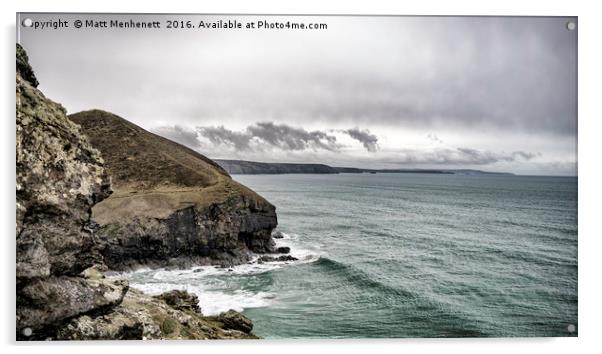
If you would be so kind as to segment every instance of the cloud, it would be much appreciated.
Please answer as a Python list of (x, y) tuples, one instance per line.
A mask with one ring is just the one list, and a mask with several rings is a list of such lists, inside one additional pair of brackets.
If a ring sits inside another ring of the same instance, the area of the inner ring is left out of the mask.
[(443, 142), (437, 135), (430, 133), (428, 134), (427, 135), (427, 139), (428, 139), (433, 142), (436, 143), (442, 144)]
[(336, 141), (336, 137), (325, 132), (316, 130), (312, 131), (307, 131), (301, 128), (297, 128), (284, 124), (275, 124), (272, 122), (261, 122), (246, 128), (246, 134), (252, 138), (254, 138), (273, 146), (278, 147), (284, 150), (291, 150), (322, 149), (332, 151), (337, 151), (340, 147)]
[(290, 151), (305, 150), (311, 149), (312, 150), (322, 149), (332, 151), (338, 150), (339, 146), (336, 142), (336, 137), (325, 132), (316, 130), (312, 131), (308, 131), (302, 128), (298, 128), (283, 124), (276, 124), (272, 122), (260, 122), (247, 127), (245, 130), (237, 132), (228, 129), (222, 126), (214, 127), (197, 127), (197, 131), (199, 135), (207, 139), (215, 145), (229, 145), (238, 151), (247, 151), (256, 148), (261, 150), (266, 147), (277, 148)]
[(417, 166), (422, 165), (452, 167), (484, 165), (492, 165), (498, 163), (510, 163), (530, 161), (543, 154), (524, 151), (501, 152), (465, 147), (443, 147), (441, 140), (433, 134), (427, 134), (428, 139), (440, 143), (437, 148), (423, 149), (401, 148), (379, 152), (378, 138), (368, 130), (357, 127), (348, 129), (323, 131), (319, 130), (308, 131), (302, 128), (270, 122), (260, 122), (251, 125), (240, 131), (234, 131), (222, 126), (209, 126), (192, 129), (180, 126), (162, 126), (151, 130), (155, 133), (204, 153), (220, 154), (223, 158), (238, 158), (248, 156), (261, 160), (270, 159), (270, 155), (278, 151), (284, 153), (295, 153), (295, 159), (303, 158), (298, 154), (320, 154), (325, 158), (331, 158), (336, 155), (343, 160), (354, 159), (366, 159), (352, 153), (344, 153), (332, 132), (346, 134), (361, 143), (366, 150), (375, 154), (367, 162), (378, 164), (391, 164), (401, 167), (412, 165)]
[(376, 135), (370, 133), (369, 129), (361, 130), (357, 127), (350, 129), (342, 131), (346, 133), (351, 137), (356, 140), (362, 143), (366, 150), (370, 152), (376, 152), (378, 149), (378, 139)]
[(287, 151), (320, 150), (339, 151), (340, 147), (335, 136), (325, 131), (316, 130), (308, 131), (302, 128), (293, 127), (285, 124), (276, 124), (272, 122), (258, 122), (241, 131), (234, 131), (221, 126), (200, 126), (193, 129), (185, 128), (178, 125), (174, 126), (162, 126), (151, 129), (154, 133), (192, 148), (198, 148), (203, 145), (198, 138), (204, 138), (214, 146), (227, 145), (238, 151), (263, 150), (267, 148), (275, 148)]
[[(536, 162), (576, 162), (577, 94), (577, 31), (566, 31), (567, 17), (346, 17), (315, 17), (330, 24), (327, 31), (206, 31), (201, 42), (195, 31), (173, 32), (168, 29), (150, 32), (130, 31), (25, 31), (20, 38), (28, 53), (45, 94), (60, 102), (71, 112), (97, 107), (113, 112), (147, 129), (168, 120), (181, 127), (164, 128), (161, 134), (207, 153), (220, 156), (238, 151), (240, 155), (270, 160), (311, 161), (314, 149), (319, 160), (332, 151), (331, 163), (350, 163), (365, 155), (362, 151), (355, 154), (340, 145), (354, 139), (352, 144), (364, 147), (375, 160), (394, 152), (408, 160), (427, 161), (517, 161), (513, 164), (503, 163), (505, 169), (521, 169)], [(340, 131), (354, 127), (368, 128), (378, 136), (377, 146), (367, 140), (361, 141)], [(83, 14), (38, 14), (35, 20), (81, 19)], [(127, 15), (137, 21), (151, 20), (156, 15)], [(547, 158), (530, 160), (530, 151), (541, 151)], [(120, 16), (91, 14), (84, 18), (109, 19)], [(192, 21), (216, 19), (213, 15), (191, 16)], [(320, 131), (299, 130), (293, 127), (320, 127)], [(257, 19), (253, 17), (230, 16), (241, 21)], [(430, 132), (437, 132), (429, 141), (424, 137)], [(426, 151), (403, 151), (421, 147)]]
[(246, 132), (237, 132), (227, 129), (223, 126), (219, 126), (217, 127), (197, 127), (197, 132), (202, 136), (206, 138), (215, 145), (231, 145), (238, 151), (245, 151), (251, 149), (250, 143), (251, 143), (252, 136)]
[(337, 142), (337, 137), (332, 132), (344, 133), (361, 143), (368, 152), (375, 152), (379, 149), (377, 136), (373, 134), (367, 129), (354, 128), (343, 130), (313, 130), (309, 131), (302, 128), (290, 126), (286, 124), (277, 124), (273, 122), (258, 122), (240, 131), (234, 131), (222, 126), (201, 126), (191, 129), (177, 125), (173, 126), (162, 126), (150, 129), (154, 133), (192, 148), (199, 148), (203, 146), (201, 139), (206, 139), (213, 147), (223, 145), (230, 146), (236, 151), (240, 152), (257, 150), (262, 151), (268, 148), (274, 148), (286, 151), (324, 150), (332, 152), (339, 152), (342, 145)]
[[(549, 133), (573, 137), (576, 127), (576, 67), (577, 31), (566, 31), (567, 18), (457, 17), (442, 18), (434, 17), (364, 18), (343, 17), (322, 19), (331, 23), (329, 30), (318, 35), (313, 31), (275, 35), (270, 32), (206, 32), (201, 44), (194, 33), (180, 33), (176, 37), (169, 30), (146, 33), (60, 31), (23, 33), (21, 40), (28, 50), (45, 88), (74, 112), (102, 105), (108, 110), (145, 124), (166, 116), (177, 118), (179, 124), (197, 125), (199, 119), (219, 119), (226, 124), (277, 118), (289, 124), (304, 124), (327, 120), (345, 126), (372, 124), (395, 127), (497, 129), (508, 132)], [(39, 20), (78, 17), (82, 15), (40, 14)], [(73, 90), (81, 81), (81, 76), (94, 83), (83, 90)], [(150, 19), (150, 14), (131, 17), (140, 20)], [(210, 80), (216, 72), (220, 73), (220, 80)], [(148, 72), (154, 73), (150, 84)], [(67, 59), (60, 53), (71, 53)]]
[(191, 148), (196, 148), (200, 146), (200, 145), (196, 131), (177, 125), (173, 126), (163, 126), (150, 129), (150, 131), (154, 133), (170, 140), (175, 141)]
[(521, 151), (516, 151), (509, 153), (500, 153), (484, 150), (480, 150), (469, 148), (443, 148), (426, 151), (422, 150), (402, 150), (398, 152), (396, 157), (382, 159), (381, 162), (391, 163), (403, 165), (404, 164), (444, 165), (487, 165), (502, 162), (510, 162), (527, 161), (541, 155), (533, 153)]

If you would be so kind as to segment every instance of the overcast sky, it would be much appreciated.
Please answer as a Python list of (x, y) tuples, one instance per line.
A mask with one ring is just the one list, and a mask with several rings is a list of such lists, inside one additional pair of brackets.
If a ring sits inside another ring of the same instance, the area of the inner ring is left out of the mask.
[(337, 166), (393, 168), (469, 168), (525, 174), (576, 175), (576, 69), (577, 30), (567, 30), (569, 18), (381, 17), (279, 17), (189, 16), (29, 15), (33, 20), (80, 19), (164, 20), (168, 18), (198, 21), (235, 20), (244, 23), (257, 20), (327, 23), (327, 30), (187, 30), (75, 29), (39, 30), (21, 27), (20, 40), (28, 52), (43, 93), (64, 105), (70, 113), (95, 108), (111, 111), (151, 131), (185, 144), (212, 158), (230, 158), (263, 161), (324, 163)]

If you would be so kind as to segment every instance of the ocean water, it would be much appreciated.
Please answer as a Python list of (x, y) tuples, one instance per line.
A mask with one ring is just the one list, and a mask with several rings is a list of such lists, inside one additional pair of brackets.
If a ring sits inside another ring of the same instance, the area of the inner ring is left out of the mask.
[(210, 267), (199, 267), (187, 270), (142, 270), (124, 275), (136, 287), (151, 293), (177, 288), (196, 292), (204, 314), (216, 314), (231, 308), (242, 311), (255, 322), (254, 333), (267, 338), (356, 338), (403, 337), (577, 336), (577, 177), (473, 176), (424, 174), (341, 174), (335, 175), (241, 175), (233, 177), (253, 189), (277, 206), (279, 229), (286, 235), (277, 244), (290, 246), (297, 262), (242, 265), (229, 270)]

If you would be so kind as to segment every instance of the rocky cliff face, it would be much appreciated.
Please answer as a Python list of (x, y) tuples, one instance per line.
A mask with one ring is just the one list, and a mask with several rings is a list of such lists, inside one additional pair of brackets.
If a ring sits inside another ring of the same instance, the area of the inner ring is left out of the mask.
[[(38, 83), (24, 50), (17, 44), (16, 103), (16, 322), (17, 339), (125, 339), (160, 338), (257, 338), (247, 331), (247, 319), (242, 316), (239, 320), (243, 327), (233, 328), (231, 322), (203, 316), (195, 306), (173, 308), (163, 298), (152, 298), (129, 288), (127, 281), (106, 279), (97, 270), (103, 267), (103, 253), (107, 248), (95, 231), (98, 226), (91, 220), (92, 208), (111, 194), (109, 178), (99, 152), (90, 145), (78, 126), (67, 118), (63, 107), (45, 97), (36, 87)], [(184, 301), (190, 301), (190, 296), (180, 295)], [(177, 228), (181, 224), (175, 220), (171, 225)]]
[(102, 252), (106, 265), (115, 270), (127, 269), (141, 265), (186, 267), (192, 264), (211, 264), (232, 265), (249, 261), (254, 253), (268, 253), (274, 251), (271, 233), (277, 224), (275, 207), (254, 192), (236, 182), (217, 164), (195, 151), (151, 133), (118, 116), (98, 109), (69, 115), (70, 119), (80, 125), (94, 147), (100, 150), (105, 161), (105, 167), (112, 179), (114, 194), (93, 207), (93, 220), (99, 224), (98, 236), (105, 243)]
[(100, 154), (81, 136), (78, 126), (67, 119), (64, 108), (46, 97), (35, 88), (37, 82), (23, 49), (17, 46), (16, 104), (16, 231), (17, 329), (21, 333), (26, 329), (33, 336), (65, 318), (119, 304), (128, 286), (120, 282), (92, 281), (76, 276), (85, 269), (103, 261), (89, 227), (91, 206), (110, 195), (109, 179), (104, 169)]

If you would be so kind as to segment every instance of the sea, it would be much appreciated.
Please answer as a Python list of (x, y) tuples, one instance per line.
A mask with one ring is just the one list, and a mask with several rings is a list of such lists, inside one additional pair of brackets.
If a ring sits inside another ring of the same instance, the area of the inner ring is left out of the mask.
[(254, 333), (267, 339), (324, 338), (475, 337), (578, 336), (577, 253), (577, 177), (560, 177), (391, 173), (387, 174), (281, 175), (234, 175), (234, 179), (253, 189), (276, 206), (282, 239), (276, 239), (278, 246), (288, 246), (299, 261), (241, 265), (228, 269), (206, 266), (183, 270), (145, 269), (119, 275), (130, 280), (132, 286), (153, 294), (172, 289), (185, 289), (198, 295), (203, 314), (212, 315), (231, 309), (239, 310), (254, 321)]

